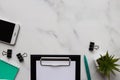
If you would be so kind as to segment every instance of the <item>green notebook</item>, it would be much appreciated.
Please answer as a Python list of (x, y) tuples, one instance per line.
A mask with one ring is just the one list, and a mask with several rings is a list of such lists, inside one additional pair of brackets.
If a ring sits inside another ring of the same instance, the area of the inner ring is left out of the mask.
[(0, 80), (15, 80), (15, 78), (19, 70), (19, 68), (4, 61), (0, 59)]

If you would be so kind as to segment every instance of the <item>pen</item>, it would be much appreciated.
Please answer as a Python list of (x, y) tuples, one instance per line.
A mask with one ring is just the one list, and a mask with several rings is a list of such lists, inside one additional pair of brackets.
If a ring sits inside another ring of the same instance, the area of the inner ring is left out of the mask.
[(89, 67), (87, 59), (87, 58), (84, 54), (84, 62), (86, 71), (87, 77), (88, 80), (91, 80), (91, 77)]

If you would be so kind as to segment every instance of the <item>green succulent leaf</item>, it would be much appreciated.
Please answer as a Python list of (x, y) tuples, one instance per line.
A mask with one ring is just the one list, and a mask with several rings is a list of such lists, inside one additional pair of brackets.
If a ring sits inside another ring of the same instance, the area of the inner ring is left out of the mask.
[(115, 75), (115, 74), (114, 70), (111, 70), (112, 74)]

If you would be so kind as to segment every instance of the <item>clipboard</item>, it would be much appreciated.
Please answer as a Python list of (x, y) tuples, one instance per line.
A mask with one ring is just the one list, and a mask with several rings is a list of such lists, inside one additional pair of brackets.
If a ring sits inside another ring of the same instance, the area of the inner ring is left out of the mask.
[(79, 55), (31, 55), (31, 80), (81, 80), (81, 73), (80, 75), (81, 65), (80, 67), (81, 63), (81, 56)]

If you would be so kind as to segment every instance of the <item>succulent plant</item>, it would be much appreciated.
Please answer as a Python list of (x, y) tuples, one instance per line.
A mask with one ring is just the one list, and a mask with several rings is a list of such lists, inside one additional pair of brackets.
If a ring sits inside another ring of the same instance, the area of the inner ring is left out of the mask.
[(116, 63), (120, 58), (114, 58), (114, 55), (109, 55), (107, 50), (106, 55), (102, 56), (102, 55), (99, 56), (101, 57), (97, 59), (98, 66), (97, 66), (100, 73), (101, 73), (105, 76), (106, 76), (108, 80), (110, 80), (110, 75), (111, 73), (115, 75), (115, 71), (116, 71), (120, 72), (120, 69), (118, 68), (120, 65)]

